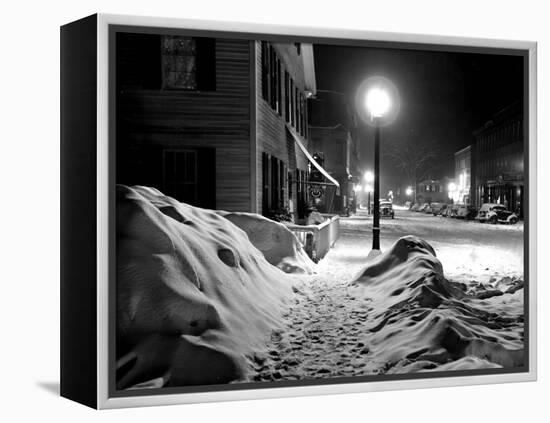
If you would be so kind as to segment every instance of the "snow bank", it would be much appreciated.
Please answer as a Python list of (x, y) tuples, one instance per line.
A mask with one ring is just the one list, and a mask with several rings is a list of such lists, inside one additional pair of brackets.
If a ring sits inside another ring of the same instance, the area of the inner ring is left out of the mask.
[(301, 244), (293, 233), (283, 224), (269, 219), (257, 214), (217, 211), (217, 213), (224, 217), (246, 232), (251, 243), (264, 254), (267, 261), (287, 273), (298, 273), (313, 274), (315, 265), (304, 250)]
[(224, 383), (243, 379), (249, 367), (248, 355), (261, 348), (274, 327), (278, 327), (285, 301), (292, 293), (288, 277), (278, 269), (267, 262), (262, 253), (251, 244), (246, 234), (227, 219), (214, 212), (180, 203), (152, 188), (117, 186), (117, 384), (120, 389)]
[(365, 338), (369, 348), (369, 367), (373, 372), (386, 373), (398, 373), (437, 370), (458, 370), (482, 368), (522, 366), (524, 362), (523, 343), (523, 282), (518, 280), (500, 281), (488, 286), (480, 284), (468, 286), (451, 282), (444, 277), (442, 267), (431, 246), (419, 238), (408, 236), (398, 240), (393, 247), (375, 259), (351, 285), (369, 306), (368, 333)]

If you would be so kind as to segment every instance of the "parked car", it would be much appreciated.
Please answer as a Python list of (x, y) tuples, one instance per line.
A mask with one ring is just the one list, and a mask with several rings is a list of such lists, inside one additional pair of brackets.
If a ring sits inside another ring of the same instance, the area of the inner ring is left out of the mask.
[(410, 209), (411, 211), (418, 212), (420, 207), (420, 204), (418, 203), (416, 203), (412, 205)]
[(428, 203), (424, 203), (423, 205), (422, 203), (422, 207), (421, 205), (418, 211), (421, 212), (425, 212), (430, 206), (430, 204)]
[(404, 205), (404, 207), (410, 210), (413, 205), (411, 201), (406, 201)]
[(391, 202), (386, 200), (381, 200), (380, 203), (380, 217), (390, 217), (394, 220), (394, 215), (395, 213)]
[(477, 210), (472, 206), (461, 204), (457, 206), (456, 213), (456, 217), (459, 218), (467, 220), (472, 220), (476, 217), (477, 213)]
[(432, 203), (430, 209), (431, 207), (431, 212), (432, 212), (434, 216), (441, 215), (443, 211), (447, 209), (447, 204), (443, 203)]
[(490, 203), (486, 203), (482, 205), (477, 214), (476, 219), (481, 222), (487, 222), (495, 224), (498, 223), (508, 223), (513, 224), (517, 223), (519, 219), (517, 215), (513, 212), (508, 210), (505, 206), (501, 204)]
[(447, 205), (440, 213), (441, 216), (444, 217), (450, 217), (451, 215), (452, 205)]
[(458, 209), (459, 205), (455, 204), (454, 204), (450, 206), (450, 208), (448, 216), (452, 218), (456, 218), (457, 217)]

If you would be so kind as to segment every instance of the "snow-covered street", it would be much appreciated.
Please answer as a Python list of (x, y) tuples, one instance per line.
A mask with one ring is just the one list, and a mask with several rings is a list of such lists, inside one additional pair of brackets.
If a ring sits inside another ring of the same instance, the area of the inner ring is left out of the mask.
[[(492, 278), (499, 278), (503, 276), (523, 276), (523, 246), (524, 241), (523, 222), (513, 225), (500, 224), (496, 225), (484, 224), (474, 221), (446, 218), (429, 214), (395, 209), (395, 219), (381, 219), (381, 248), (384, 252), (400, 238), (407, 235), (414, 235), (429, 242), (442, 264), (445, 275), (450, 280), (462, 282), (473, 280), (480, 282), (487, 282)], [(372, 216), (367, 215), (365, 210), (358, 210), (357, 214), (340, 220), (341, 226), (341, 244), (357, 244), (350, 254), (357, 254), (357, 250), (370, 250), (372, 240)], [(364, 236), (364, 246), (360, 240)]]
[[(430, 273), (420, 270), (422, 284), (429, 284), (420, 291), (411, 290), (416, 273), (414, 260), (402, 264), (391, 262), (381, 280), (366, 278), (366, 286), (355, 289), (352, 282), (358, 280), (373, 257), (369, 258), (372, 239), (372, 217), (363, 212), (340, 220), (340, 237), (333, 249), (319, 263), (314, 276), (296, 276), (300, 281), (293, 303), (286, 312), (284, 327), (274, 330), (268, 348), (254, 355), (252, 365), (254, 371), (249, 380), (266, 381), (356, 376), (431, 370), (451, 370), (515, 366), (523, 359), (523, 330), (523, 224), (512, 226), (483, 224), (396, 209), (395, 219), (381, 220), (381, 251), (395, 250), (397, 240), (410, 234), (425, 240), (435, 249), (446, 279), (461, 284), (450, 284), (438, 276), (430, 283)], [(412, 281), (394, 291), (399, 279)], [(418, 248), (406, 242), (402, 251)], [(469, 293), (466, 298), (457, 287), (461, 285)], [(392, 271), (398, 272), (399, 277), (391, 276)], [(498, 289), (498, 295), (489, 298)], [(471, 345), (466, 349), (460, 345)]]

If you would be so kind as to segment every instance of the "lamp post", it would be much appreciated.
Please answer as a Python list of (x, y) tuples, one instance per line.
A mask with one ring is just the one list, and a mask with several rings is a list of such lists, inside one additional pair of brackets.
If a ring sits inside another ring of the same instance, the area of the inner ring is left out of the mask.
[(388, 93), (384, 89), (377, 87), (372, 87), (367, 93), (365, 102), (368, 111), (374, 123), (374, 204), (373, 227), (373, 235), (372, 250), (380, 250), (380, 124), (379, 119), (383, 117), (390, 107), (390, 99)]
[(399, 97), (396, 89), (392, 82), (383, 77), (376, 76), (366, 79), (360, 86), (356, 98), (356, 104), (359, 115), (367, 124), (374, 127), (374, 194), (373, 229), (372, 250), (380, 250), (380, 137), (381, 127), (387, 125), (393, 121), (397, 115), (399, 108)]

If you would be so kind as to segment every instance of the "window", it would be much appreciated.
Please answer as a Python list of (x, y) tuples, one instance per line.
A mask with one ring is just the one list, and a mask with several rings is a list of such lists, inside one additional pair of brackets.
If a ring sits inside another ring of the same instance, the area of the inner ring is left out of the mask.
[(162, 152), (162, 190), (165, 194), (173, 197), (180, 201), (203, 208), (215, 208), (216, 185), (215, 164), (215, 149), (211, 148), (186, 148), (184, 149), (164, 149)]
[[(262, 97), (270, 106), (275, 111), (281, 116), (283, 116), (283, 106), (285, 121), (294, 127), (298, 133), (307, 138), (307, 102), (303, 92), (302, 94), (287, 70), (284, 69), (283, 63), (277, 53), (276, 49), (267, 42), (261, 41), (261, 67)], [(283, 103), (283, 91), (284, 93), (284, 106)]]
[(285, 70), (285, 83), (284, 81), (285, 89), (285, 121), (290, 124), (290, 103), (291, 105), (290, 97), (290, 77), (289, 73)]
[(264, 152), (262, 155), (262, 183), (263, 187), (262, 194), (262, 213), (265, 215), (284, 206), (286, 202), (286, 194), (289, 184), (287, 167), (285, 163), (281, 160)]
[(165, 150), (163, 153), (163, 169), (164, 189), (179, 200), (192, 204), (196, 204), (197, 194), (197, 153), (193, 150)]
[(282, 85), (281, 81), (282, 77), (282, 64), (274, 47), (265, 41), (261, 41), (261, 57), (262, 89), (262, 98), (269, 103), (270, 107), (280, 115), (282, 115)]
[(210, 38), (200, 38), (166, 35), (161, 40), (162, 88), (167, 89), (198, 90), (215, 90), (215, 40)]

